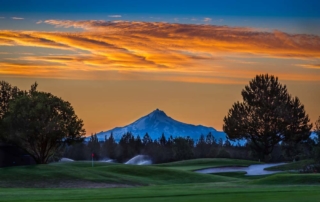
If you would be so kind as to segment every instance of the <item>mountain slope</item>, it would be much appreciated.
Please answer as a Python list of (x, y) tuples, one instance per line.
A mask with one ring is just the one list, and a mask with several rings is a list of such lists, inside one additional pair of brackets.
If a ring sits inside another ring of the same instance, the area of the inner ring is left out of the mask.
[(195, 140), (199, 139), (201, 134), (207, 135), (210, 131), (216, 139), (222, 138), (223, 140), (227, 139), (225, 133), (218, 131), (211, 127), (207, 127), (200, 125), (195, 125), (183, 123), (175, 120), (165, 114), (165, 112), (157, 109), (145, 116), (126, 126), (122, 127), (117, 127), (113, 129), (106, 131), (98, 133), (97, 136), (99, 140), (104, 140), (106, 136), (108, 138), (112, 132), (114, 137), (118, 141), (124, 133), (131, 132), (135, 136), (140, 135), (141, 139), (147, 132), (152, 139), (156, 139), (160, 137), (163, 132), (167, 138), (171, 135), (174, 137), (180, 136), (183, 137), (189, 136)]

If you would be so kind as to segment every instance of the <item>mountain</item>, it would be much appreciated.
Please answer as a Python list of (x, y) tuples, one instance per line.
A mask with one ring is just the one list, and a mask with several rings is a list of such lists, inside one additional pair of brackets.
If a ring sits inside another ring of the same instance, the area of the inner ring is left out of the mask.
[(145, 116), (126, 126), (122, 127), (117, 127), (110, 130), (98, 133), (97, 136), (99, 140), (105, 140), (105, 136), (108, 138), (112, 132), (115, 140), (120, 140), (123, 134), (130, 132), (135, 136), (140, 135), (141, 139), (147, 132), (152, 139), (157, 139), (164, 133), (167, 138), (171, 135), (174, 137), (178, 136), (183, 137), (190, 136), (193, 140), (198, 140), (201, 134), (206, 135), (210, 132), (217, 140), (221, 138), (224, 140), (226, 139), (226, 134), (217, 130), (213, 128), (200, 125), (195, 125), (183, 123), (176, 120), (168, 116), (167, 116), (165, 112), (157, 109)]

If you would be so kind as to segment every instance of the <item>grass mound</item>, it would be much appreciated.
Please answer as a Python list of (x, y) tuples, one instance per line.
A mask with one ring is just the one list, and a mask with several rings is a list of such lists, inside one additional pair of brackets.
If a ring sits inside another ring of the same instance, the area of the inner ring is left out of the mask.
[(288, 173), (286, 174), (278, 174), (270, 176), (269, 176), (259, 179), (254, 180), (249, 182), (249, 184), (264, 185), (309, 185), (313, 184), (320, 185), (320, 175), (318, 174), (296, 174)]
[(261, 164), (259, 163), (261, 162), (236, 159), (213, 158), (212, 158), (204, 158), (200, 159), (196, 159), (180, 161), (168, 163), (161, 164), (157, 164), (156, 166), (163, 167), (168, 167), (176, 169), (185, 170), (189, 170), (189, 171), (207, 168), (214, 167), (234, 166), (249, 166), (255, 164)]
[(5, 168), (0, 169), (0, 187), (60, 187), (61, 183), (69, 183), (67, 184), (78, 183), (76, 184), (89, 182), (125, 185), (148, 185), (153, 184), (157, 185), (166, 184), (201, 183), (214, 182), (225, 182), (235, 180), (234, 178), (220, 176), (206, 175), (180, 170), (162, 167), (150, 166), (142, 166), (118, 164), (96, 163), (94, 167), (91, 167), (91, 162), (69, 162), (67, 163), (58, 163), (46, 165), (25, 166)]
[(283, 165), (271, 167), (265, 169), (265, 170), (272, 171), (286, 171), (295, 170), (299, 170), (306, 166), (314, 163), (314, 160), (302, 160), (300, 161), (294, 162)]

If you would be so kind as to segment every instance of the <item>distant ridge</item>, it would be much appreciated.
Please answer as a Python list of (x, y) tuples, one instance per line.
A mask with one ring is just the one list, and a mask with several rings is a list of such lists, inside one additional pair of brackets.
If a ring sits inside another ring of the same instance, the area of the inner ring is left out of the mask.
[(200, 125), (194, 125), (181, 122), (175, 120), (170, 117), (162, 110), (156, 109), (147, 115), (142, 117), (130, 124), (122, 127), (116, 127), (110, 130), (97, 133), (97, 136), (100, 141), (102, 141), (112, 133), (116, 140), (120, 140), (123, 134), (130, 132), (136, 137), (136, 136), (140, 135), (141, 139), (147, 132), (152, 139), (157, 139), (164, 133), (167, 138), (171, 135), (174, 137), (186, 137), (188, 136), (194, 140), (198, 140), (201, 134), (206, 135), (210, 132), (217, 140), (221, 138), (226, 141), (226, 134), (213, 128)]

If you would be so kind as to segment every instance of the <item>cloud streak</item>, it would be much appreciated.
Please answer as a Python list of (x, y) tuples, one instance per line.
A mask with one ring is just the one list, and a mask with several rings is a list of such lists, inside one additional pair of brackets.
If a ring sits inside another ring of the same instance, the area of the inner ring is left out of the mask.
[(207, 17), (203, 19), (204, 22), (208, 22), (207, 23), (212, 21), (212, 19)]
[(304, 68), (315, 69), (319, 69), (320, 71), (320, 64), (301, 64), (296, 66), (300, 66)]
[(123, 16), (121, 15), (108, 15), (108, 17), (115, 18), (121, 18)]
[[(145, 22), (111, 21), (95, 21), (46, 20), (37, 22), (52, 25), (61, 28), (79, 28), (84, 31), (68, 32), (13, 31), (8, 30), (0, 31), (0, 46), (27, 46), (69, 51), (73, 53), (64, 55), (30, 56), (19, 57), (19, 63), (4, 59), (1, 64), (2, 69), (0, 74), (17, 75), (25, 75), (21, 69), (31, 68), (36, 75), (59, 77), (66, 75), (77, 78), (92, 74), (92, 78), (100, 77), (102, 72), (116, 72), (120, 74), (124, 72), (133, 72), (145, 75), (147, 79), (174, 80), (182, 82), (218, 83), (231, 82), (237, 83), (244, 78), (251, 78), (256, 74), (261, 73), (261, 69), (251, 69), (246, 66), (256, 64), (256, 62), (246, 61), (245, 58), (268, 58), (274, 60), (301, 59), (306, 60), (318, 60), (320, 56), (320, 37), (315, 35), (297, 34), (290, 34), (279, 31), (265, 32), (246, 27), (235, 27), (208, 25), (180, 24)], [(310, 80), (315, 81), (320, 80), (320, 75), (312, 72), (301, 74), (300, 67), (291, 64), (291, 68), (299, 68), (291, 73), (285, 71), (276, 73), (289, 80)], [(240, 71), (233, 66), (236, 60), (229, 62), (225, 58), (230, 56), (241, 58), (241, 62), (236, 63), (241, 67), (247, 67)], [(156, 79), (149, 75), (157, 73)], [(69, 73), (73, 71), (82, 72), (77, 74)], [(46, 66), (42, 70), (41, 65)]]
[(20, 17), (13, 17), (10, 19), (17, 20), (24, 20), (24, 18)]

